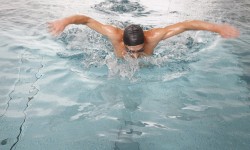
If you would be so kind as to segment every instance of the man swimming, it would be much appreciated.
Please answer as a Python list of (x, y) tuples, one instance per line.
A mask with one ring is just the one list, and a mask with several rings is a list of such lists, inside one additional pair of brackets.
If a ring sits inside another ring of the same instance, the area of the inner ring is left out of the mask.
[(235, 38), (239, 36), (239, 31), (235, 28), (229, 25), (225, 24), (217, 24), (196, 20), (180, 22), (163, 28), (156, 28), (145, 31), (138, 25), (131, 25), (125, 28), (124, 30), (110, 25), (105, 25), (99, 22), (94, 19), (84, 15), (76, 15), (57, 20), (49, 23), (48, 27), (50, 32), (55, 36), (60, 34), (65, 28), (67, 26), (71, 24), (83, 24), (105, 36), (110, 40), (113, 46), (116, 56), (121, 58), (128, 54), (132, 57), (137, 58), (142, 55), (152, 55), (155, 48), (160, 41), (189, 30), (203, 30), (213, 32), (220, 34), (224, 38)]

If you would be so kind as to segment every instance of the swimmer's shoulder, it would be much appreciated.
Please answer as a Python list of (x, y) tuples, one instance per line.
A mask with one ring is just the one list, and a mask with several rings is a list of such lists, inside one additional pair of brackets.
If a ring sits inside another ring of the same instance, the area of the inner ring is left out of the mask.
[(165, 29), (161, 28), (154, 28), (146, 31), (144, 31), (144, 35), (146, 39), (146, 41), (150, 42), (148, 43), (153, 42), (157, 42), (161, 41), (163, 37), (165, 32), (163, 30)]
[(123, 30), (117, 27), (110, 25), (105, 25), (105, 29), (107, 32), (108, 37), (112, 39), (120, 39), (121, 38), (123, 34)]

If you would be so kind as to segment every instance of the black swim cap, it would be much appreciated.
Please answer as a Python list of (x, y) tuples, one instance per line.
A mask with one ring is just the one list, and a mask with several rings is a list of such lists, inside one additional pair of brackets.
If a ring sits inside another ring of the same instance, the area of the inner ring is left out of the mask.
[(142, 29), (139, 25), (134, 25), (132, 24), (125, 28), (123, 38), (124, 44), (130, 46), (134, 46), (139, 45), (144, 43), (144, 33)]

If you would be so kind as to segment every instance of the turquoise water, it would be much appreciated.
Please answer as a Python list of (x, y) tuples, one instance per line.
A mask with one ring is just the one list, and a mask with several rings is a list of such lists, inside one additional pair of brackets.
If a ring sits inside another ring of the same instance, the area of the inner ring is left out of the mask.
[[(61, 1), (36, 0), (20, 1), (1, 1), (0, 12), (0, 46), (1, 50), (0, 65), (0, 150), (7, 150), (13, 149), (20, 150), (44, 149), (55, 150), (155, 150), (191, 149), (246, 150), (250, 148), (250, 75), (250, 51), (249, 47), (250, 35), (250, 2), (246, 0), (237, 1), (229, 0), (201, 0), (184, 2), (180, 0), (173, 1), (154, 0), (156, 1), (138, 0), (131, 1), (125, 0), (113, 0), (99, 1), (95, 0)], [(47, 31), (46, 22), (71, 15), (76, 13), (86, 14), (102, 22), (122, 27), (132, 23), (140, 24), (146, 29), (168, 25), (184, 20), (197, 19), (220, 23), (225, 22), (229, 23), (240, 29), (242, 35), (237, 39), (222, 39), (217, 34), (199, 31), (193, 32), (188, 32), (161, 42), (152, 57), (136, 60), (128, 58), (120, 60), (114, 56), (110, 43), (102, 36), (84, 26), (69, 26), (60, 37), (52, 37)]]

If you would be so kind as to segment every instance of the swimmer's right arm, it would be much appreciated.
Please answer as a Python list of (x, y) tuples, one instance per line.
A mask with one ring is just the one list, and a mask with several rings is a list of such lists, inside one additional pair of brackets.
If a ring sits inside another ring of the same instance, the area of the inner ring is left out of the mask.
[(49, 32), (51, 32), (51, 34), (55, 36), (60, 34), (68, 25), (73, 24), (81, 24), (85, 25), (94, 30), (102, 34), (103, 35), (107, 36), (110, 38), (113, 34), (114, 36), (113, 32), (118, 29), (114, 27), (109, 25), (105, 25), (87, 16), (83, 15), (74, 15), (72, 16), (50, 22), (48, 24)]

